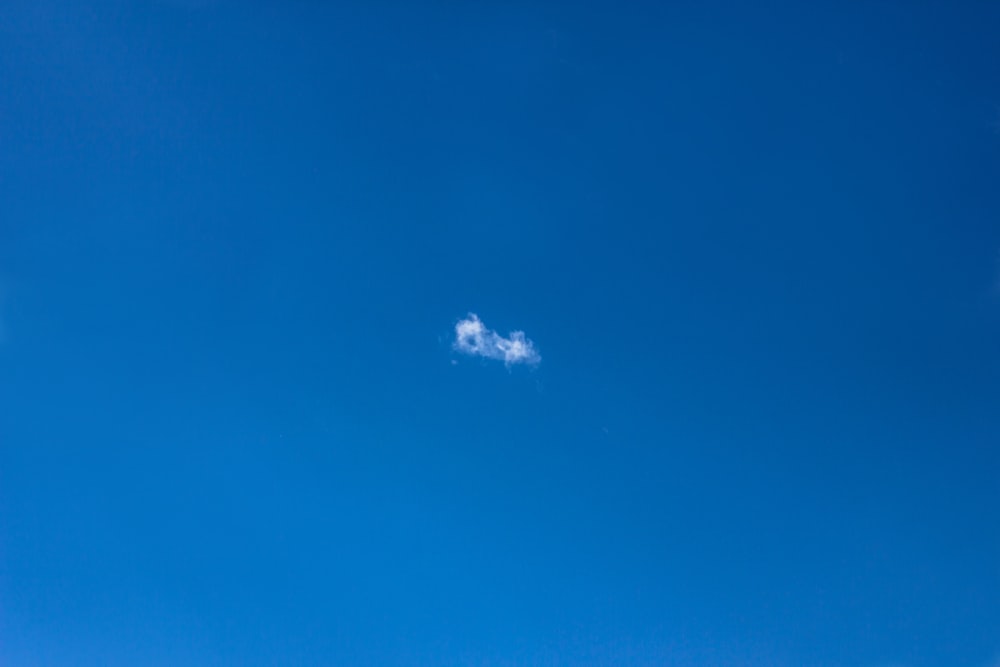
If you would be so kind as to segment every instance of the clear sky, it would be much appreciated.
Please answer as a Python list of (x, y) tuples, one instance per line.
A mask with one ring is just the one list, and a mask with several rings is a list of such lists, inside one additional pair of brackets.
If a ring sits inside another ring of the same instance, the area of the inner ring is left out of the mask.
[(983, 2), (270, 2), (5, 0), (0, 12), (0, 662), (11, 667), (358, 666), (994, 667), (1000, 659), (1000, 4)]

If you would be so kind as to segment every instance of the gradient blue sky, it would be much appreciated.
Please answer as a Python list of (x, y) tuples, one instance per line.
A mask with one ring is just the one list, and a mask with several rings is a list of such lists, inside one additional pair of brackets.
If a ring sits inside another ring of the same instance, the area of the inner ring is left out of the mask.
[[(7, 0), (0, 10), (0, 664), (16, 667), (581, 665), (831, 667), (992, 667), (1000, 657), (1000, 11), (997, 3), (599, 2), (70, 2)], [(453, 350), (455, 323), (472, 311), (501, 335), (523, 330), (542, 358), (533, 368)]]

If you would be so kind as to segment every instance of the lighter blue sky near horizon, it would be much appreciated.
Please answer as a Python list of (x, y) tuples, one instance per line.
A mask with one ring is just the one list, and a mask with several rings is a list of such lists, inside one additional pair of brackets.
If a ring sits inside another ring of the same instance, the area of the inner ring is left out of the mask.
[(0, 664), (15, 667), (286, 665), (994, 667), (1000, 657), (1000, 11), (997, 3), (565, 3), (75, 2), (13, 0), (0, 5)]

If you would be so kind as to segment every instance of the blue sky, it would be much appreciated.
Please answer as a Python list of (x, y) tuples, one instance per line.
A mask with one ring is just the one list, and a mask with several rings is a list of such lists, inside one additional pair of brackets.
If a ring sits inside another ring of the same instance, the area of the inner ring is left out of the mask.
[(995, 667), (1000, 650), (1000, 7), (989, 3), (568, 3), (70, 2), (11, 0), (0, 9), (0, 664), (22, 667), (161, 665), (566, 665)]

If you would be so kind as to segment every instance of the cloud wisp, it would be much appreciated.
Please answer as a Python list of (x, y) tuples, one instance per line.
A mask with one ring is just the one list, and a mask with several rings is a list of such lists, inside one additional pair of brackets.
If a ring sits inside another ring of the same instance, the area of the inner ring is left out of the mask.
[(455, 326), (455, 334), (454, 349), (465, 354), (503, 361), (508, 366), (516, 364), (536, 365), (542, 360), (532, 341), (527, 339), (523, 331), (512, 331), (507, 338), (486, 327), (476, 314), (470, 313), (467, 317), (459, 321)]

